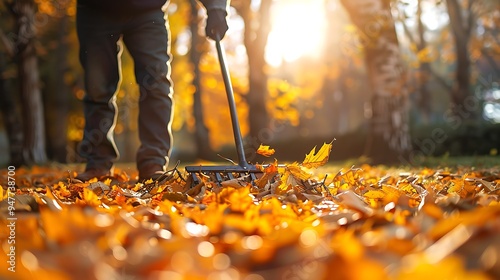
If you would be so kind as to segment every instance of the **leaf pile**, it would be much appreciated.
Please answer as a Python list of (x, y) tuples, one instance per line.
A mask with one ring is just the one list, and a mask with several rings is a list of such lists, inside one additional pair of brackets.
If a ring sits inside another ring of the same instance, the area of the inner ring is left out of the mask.
[[(132, 184), (128, 173), (118, 171), (114, 177), (95, 179), (85, 183), (75, 183), (70, 180), (74, 174), (51, 168), (16, 169), (16, 273), (1, 269), (0, 278), (15, 279), (337, 279), (500, 279), (500, 173), (498, 169), (478, 170), (463, 168), (452, 170), (414, 169), (405, 171), (365, 165), (331, 172), (325, 165), (331, 150), (331, 143), (311, 151), (301, 163), (281, 164), (276, 162), (262, 166), (263, 174), (253, 185), (239, 181), (226, 181), (220, 186), (207, 180), (191, 188), (186, 175), (174, 168), (161, 183)], [(2, 170), (0, 180), (2, 227), (0, 236), (3, 250), (0, 260), (4, 265), (8, 260), (7, 227), (7, 170)]]

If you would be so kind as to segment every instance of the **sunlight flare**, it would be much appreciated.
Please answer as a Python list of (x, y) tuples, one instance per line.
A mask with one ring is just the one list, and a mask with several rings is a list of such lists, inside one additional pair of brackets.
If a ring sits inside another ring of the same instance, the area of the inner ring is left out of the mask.
[(272, 17), (272, 29), (269, 35), (267, 44), (265, 57), (267, 62), (272, 66), (277, 67), (284, 61), (291, 62), (305, 56), (319, 56), (325, 33), (326, 22), (324, 12), (324, 1), (320, 0), (295, 0), (293, 1), (279, 1), (273, 6)]

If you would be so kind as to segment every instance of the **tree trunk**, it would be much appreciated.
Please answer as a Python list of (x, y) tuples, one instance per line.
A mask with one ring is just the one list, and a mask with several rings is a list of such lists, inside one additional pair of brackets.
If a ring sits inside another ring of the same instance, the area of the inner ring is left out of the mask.
[[(470, 96), (470, 82), (471, 64), (469, 56), (468, 45), (472, 28), (473, 21), (473, 17), (471, 9), (472, 5), (472, 0), (469, 0), (468, 15), (467, 20), (464, 20), (462, 14), (463, 13), (458, 0), (446, 0), (446, 4), (449, 16), (451, 28), (454, 38), (456, 55), (457, 59), (455, 76), (456, 80), (452, 92), (452, 111), (456, 114), (463, 114), (463, 108), (467, 97)], [(478, 112), (472, 112), (468, 111), (466, 118), (473, 117)]]
[(14, 11), (16, 16), (17, 26), (17, 41), (18, 77), (20, 94), (22, 103), (23, 125), (24, 138), (23, 145), (23, 163), (28, 165), (37, 164), (41, 164), (46, 163), (44, 114), (39, 83), (38, 63), (34, 46), (35, 32), (36, 32), (34, 23), (35, 11), (35, 4), (33, 0), (19, 0), (14, 2)]
[(210, 144), (209, 131), (205, 124), (204, 119), (202, 100), (201, 84), (200, 80), (201, 76), (200, 65), (201, 53), (200, 49), (206, 41), (199, 33), (200, 19), (198, 15), (199, 8), (196, 0), (190, 0), (191, 9), (190, 18), (191, 44), (191, 48), (189, 56), (191, 62), (193, 66), (193, 76), (192, 85), (194, 86), (195, 90), (193, 94), (193, 113), (195, 121), (195, 141), (197, 149), (197, 158), (209, 160), (213, 158), (213, 151)]
[(402, 159), (401, 157), (407, 155), (411, 149), (411, 141), (409, 133), (408, 96), (400, 53), (399, 45), (395, 30), (394, 21), (391, 13), (389, 0), (340, 0), (349, 14), (352, 21), (358, 28), (365, 52), (365, 61), (369, 78), (369, 83), (372, 89), (370, 130), (366, 153), (376, 163), (384, 163), (395, 162)]
[(58, 74), (53, 79), (53, 88), (45, 93), (48, 101), (45, 108), (49, 110), (45, 112), (47, 121), (51, 125), (47, 127), (47, 149), (50, 158), (58, 162), (66, 162), (67, 148), (67, 136), (70, 89), (65, 81), (65, 77), (68, 70), (67, 60), (68, 54), (68, 44), (66, 38), (68, 34), (68, 22), (69, 18), (65, 13), (58, 21), (58, 27), (57, 40), (59, 43), (56, 50), (55, 61), (55, 70)]
[[(419, 95), (419, 99), (418, 106), (423, 114), (424, 123), (428, 123), (430, 121), (431, 107), (431, 97), (428, 85), (431, 69), (431, 67), (429, 63), (425, 61), (420, 61), (420, 66), (418, 78)], [(425, 27), (422, 20), (422, 0), (418, 0), (417, 7), (418, 32), (419, 38), (417, 48), (418, 52), (423, 51), (427, 46), (424, 35), (425, 33)]]
[[(448, 92), (451, 92), (452, 88), (448, 83), (445, 78), (444, 78), (437, 73), (437, 72), (433, 70), (430, 63), (421, 63), (421, 66), (419, 70), (425, 71), (428, 76), (427, 78), (427, 82), (432, 79), (436, 79), (434, 80), (439, 83), (440, 86)], [(413, 37), (413, 33), (409, 29), (407, 25), (405, 23), (403, 18), (401, 21), (400, 21), (403, 27), (405, 33), (408, 38), (413, 45), (414, 43), (417, 47), (417, 52), (419, 52), (425, 48), (426, 44), (426, 43), (423, 39), (419, 41)], [(421, 45), (420, 41), (424, 43), (424, 45)], [(423, 31), (421, 35), (423, 36)]]
[(6, 61), (3, 53), (0, 53), (0, 107), (2, 114), (9, 144), (9, 150), (10, 160), (9, 165), (18, 166), (22, 165), (23, 159), (22, 153), (23, 149), (22, 141), (23, 139), (22, 130), (22, 126), (12, 91), (7, 91), (4, 77), (2, 76), (5, 69)]
[(269, 125), (270, 119), (266, 104), (268, 97), (268, 90), (267, 86), (268, 78), (264, 68), (267, 66), (264, 55), (271, 26), (270, 21), (270, 12), (271, 0), (262, 0), (257, 14), (253, 13), (250, 6), (250, 1), (246, 1), (238, 10), (244, 21), (245, 26), (244, 33), (244, 42), (247, 52), (249, 67), (249, 90), (246, 96), (249, 108), (249, 135), (252, 139), (252, 143), (265, 142), (267, 135), (263, 132)]
[[(323, 56), (323, 61), (328, 73), (323, 77), (322, 86), (320, 90), (322, 101), (322, 107), (316, 114), (320, 116), (318, 121), (325, 121), (333, 133), (338, 135), (340, 129), (341, 111), (341, 104), (343, 92), (339, 89), (344, 80), (340, 76), (342, 72), (341, 67), (340, 59), (335, 57), (336, 54), (332, 50), (339, 44), (335, 36), (330, 36), (330, 34), (334, 34), (338, 25), (338, 19), (336, 14), (333, 9), (329, 8), (329, 2), (325, 1), (324, 5), (327, 24), (325, 32), (325, 42), (326, 40)], [(329, 73), (339, 73), (337, 74), (331, 74)]]

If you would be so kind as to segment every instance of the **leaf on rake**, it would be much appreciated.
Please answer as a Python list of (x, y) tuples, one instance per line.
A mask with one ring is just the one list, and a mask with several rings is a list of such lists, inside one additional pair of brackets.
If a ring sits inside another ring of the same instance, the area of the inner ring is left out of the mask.
[(245, 175), (237, 178), (232, 179), (223, 181), (222, 180), (221, 185), (225, 187), (229, 187), (240, 188), (248, 185), (249, 183), (248, 181), (249, 175)]
[(264, 188), (268, 189), (271, 182), (275, 182), (277, 178), (278, 172), (277, 163), (275, 160), (275, 163), (268, 166), (263, 169), (264, 174), (259, 178), (255, 181), (255, 185), (260, 189)]
[(276, 188), (281, 184), (281, 182), (280, 180), (277, 180), (273, 181), (268, 181), (266, 185), (264, 186), (264, 190), (269, 192), (274, 193), (276, 192)]
[(291, 164), (293, 165), (289, 165), (285, 168), (291, 173), (292, 177), (293, 175), (297, 181), (301, 181), (299, 180), (305, 181), (312, 177), (312, 172), (306, 168), (298, 165), (296, 164)]
[[(207, 186), (203, 185), (200, 190), (198, 194), (192, 198), (197, 202), (198, 202), (202, 201), (205, 196), (206, 191), (206, 187)], [(190, 199), (189, 195), (188, 198), (189, 199)]]
[(271, 187), (271, 194), (276, 194), (280, 195), (284, 194), (289, 191), (296, 182), (296, 181), (289, 171), (285, 170), (285, 172), (282, 177), (279, 185), (278, 183), (274, 189), (272, 185)]
[(202, 182), (185, 192), (185, 194), (190, 196), (193, 197), (199, 194), (202, 189), (202, 187), (206, 184)]
[[(190, 186), (190, 184), (184, 183), (186, 184), (182, 184), (177, 182), (170, 183), (172, 184), (167, 185), (165, 189), (171, 191), (176, 192), (180, 192), (184, 193), (188, 190), (188, 186)], [(186, 180), (192, 180), (192, 178), (190, 177)], [(189, 181), (188, 183), (190, 183)]]

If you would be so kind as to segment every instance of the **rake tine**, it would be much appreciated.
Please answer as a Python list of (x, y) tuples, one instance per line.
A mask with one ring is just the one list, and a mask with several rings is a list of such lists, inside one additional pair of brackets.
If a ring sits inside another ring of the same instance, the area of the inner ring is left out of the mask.
[(218, 171), (216, 174), (215, 172), (216, 181), (219, 183), (223, 181), (223, 179), (220, 173)]

